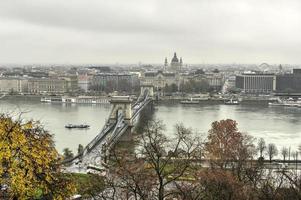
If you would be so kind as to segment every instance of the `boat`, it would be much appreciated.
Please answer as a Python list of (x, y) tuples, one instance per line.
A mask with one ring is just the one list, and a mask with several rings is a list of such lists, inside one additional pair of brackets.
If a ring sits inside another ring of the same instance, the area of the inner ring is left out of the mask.
[(278, 98), (276, 102), (269, 102), (269, 105), (272, 106), (276, 106), (291, 107), (296, 107), (301, 108), (301, 100), (299, 98), (296, 100), (292, 98), (284, 99), (282, 99)]
[(76, 128), (81, 129), (85, 129), (91, 127), (89, 125), (85, 124), (76, 125), (72, 124), (69, 124), (65, 125), (65, 128), (71, 129)]
[(179, 102), (182, 104), (199, 104), (199, 100), (196, 100), (192, 98), (191, 98), (187, 100), (183, 100)]
[(43, 97), (39, 100), (42, 102), (47, 103), (57, 103), (57, 102), (61, 103), (62, 102), (62, 98), (60, 97)]
[(230, 99), (225, 101), (224, 104), (227, 105), (239, 105), (239, 101), (238, 100), (234, 100), (233, 98)]
[(47, 103), (54, 103), (71, 104), (104, 104), (109, 103), (109, 98), (105, 97), (98, 96), (87, 96), (69, 97), (64, 96), (60, 97), (43, 97), (39, 100), (42, 102)]

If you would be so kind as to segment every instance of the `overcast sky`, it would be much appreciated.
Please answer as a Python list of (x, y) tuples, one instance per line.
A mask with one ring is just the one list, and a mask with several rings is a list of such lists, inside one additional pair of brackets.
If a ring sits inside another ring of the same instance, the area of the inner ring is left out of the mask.
[(166, 56), (170, 60), (175, 50), (185, 63), (291, 63), (301, 64), (301, 0), (295, 0), (0, 0), (0, 63), (60, 63), (64, 64), (95, 63), (149, 63), (163, 63)]

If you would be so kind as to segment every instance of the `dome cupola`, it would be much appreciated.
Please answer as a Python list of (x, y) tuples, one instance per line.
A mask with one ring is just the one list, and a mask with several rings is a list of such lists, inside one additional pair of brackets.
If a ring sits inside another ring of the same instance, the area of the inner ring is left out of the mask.
[(171, 61), (171, 62), (176, 63), (180, 62), (179, 61), (177, 57), (176, 53), (175, 51), (174, 56)]

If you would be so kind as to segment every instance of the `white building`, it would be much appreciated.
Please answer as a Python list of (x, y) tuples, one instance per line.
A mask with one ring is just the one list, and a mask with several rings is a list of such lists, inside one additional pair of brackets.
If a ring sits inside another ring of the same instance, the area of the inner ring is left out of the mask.
[(85, 92), (87, 92), (89, 89), (91, 83), (91, 79), (92, 77), (85, 74), (86, 75), (79, 75), (78, 78), (78, 87)]
[(15, 92), (20, 93), (27, 92), (28, 88), (28, 80), (20, 77), (0, 77), (0, 92)]
[(181, 79), (179, 74), (178, 73), (164, 72), (160, 70), (156, 72), (148, 72), (142, 73), (141, 79), (140, 79), (142, 84), (149, 84), (153, 85), (158, 92), (162, 91), (163, 93), (163, 89), (167, 86), (169, 86), (173, 84), (177, 85), (178, 88), (180, 83), (181, 83)]

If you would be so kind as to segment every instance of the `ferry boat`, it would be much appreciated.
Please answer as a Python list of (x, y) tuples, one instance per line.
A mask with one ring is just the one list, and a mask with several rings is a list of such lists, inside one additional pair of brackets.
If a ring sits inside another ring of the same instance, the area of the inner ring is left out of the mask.
[(62, 102), (62, 98), (60, 97), (42, 97), (40, 101), (46, 103), (55, 103), (56, 102), (61, 103)]
[(224, 104), (227, 105), (239, 105), (239, 101), (238, 100), (234, 100), (233, 98), (230, 99), (225, 101)]
[(57, 103), (74, 104), (102, 104), (109, 103), (109, 99), (106, 97), (101, 97), (87, 96), (69, 97), (64, 96), (62, 97), (42, 97), (40, 101), (46, 103)]
[(91, 127), (89, 125), (85, 124), (76, 125), (72, 124), (69, 124), (65, 125), (65, 128), (71, 129), (76, 128), (81, 129), (85, 129)]
[(192, 98), (191, 98), (187, 100), (183, 100), (179, 102), (182, 104), (199, 104), (199, 100), (196, 100)]
[(276, 102), (269, 102), (269, 105), (272, 106), (277, 106), (292, 107), (296, 107), (301, 108), (301, 99), (299, 98), (296, 100), (292, 98), (284, 99), (282, 99), (278, 98)]

